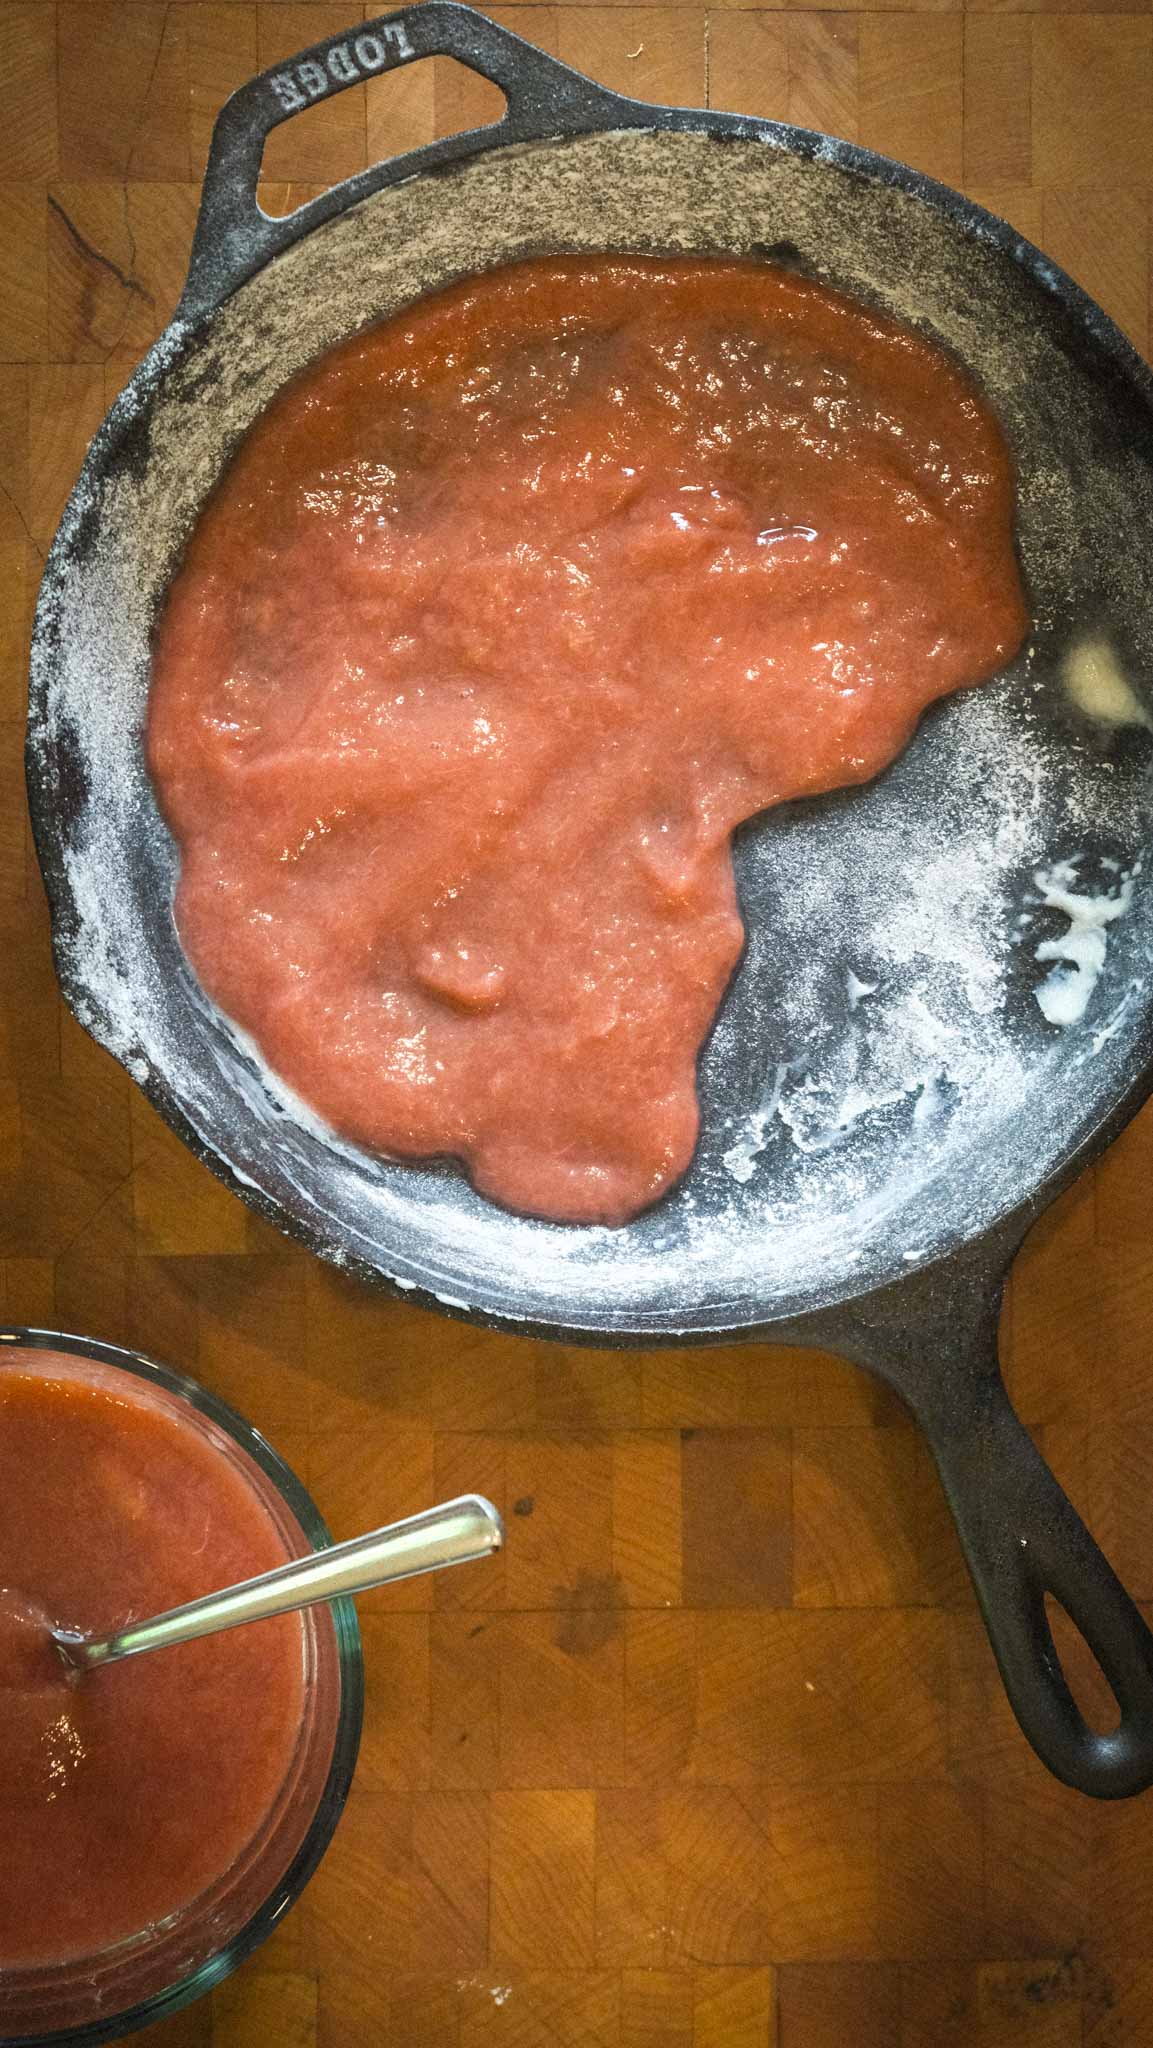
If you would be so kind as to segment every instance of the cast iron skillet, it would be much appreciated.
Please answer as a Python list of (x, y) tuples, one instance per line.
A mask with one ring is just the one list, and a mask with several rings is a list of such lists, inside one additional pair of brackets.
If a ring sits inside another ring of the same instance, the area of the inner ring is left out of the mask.
[[(1120, 334), (1062, 273), (1003, 224), (908, 169), (820, 136), (731, 115), (645, 106), (605, 92), (466, 8), (435, 0), (333, 38), (236, 93), (216, 126), (188, 285), (175, 319), (100, 429), (50, 554), (35, 624), (28, 765), (33, 821), (53, 912), (57, 972), (76, 1015), (126, 1065), (183, 1140), (253, 1206), (325, 1258), (462, 1315), (512, 1330), (612, 1345), (700, 1342), (740, 1335), (834, 1349), (885, 1379), (908, 1403), (932, 1444), (1012, 1705), (1031, 1743), (1056, 1775), (1095, 1797), (1125, 1797), (1153, 1782), (1153, 1637), (1014, 1416), (997, 1370), (995, 1327), (1004, 1272), (1032, 1219), (1121, 1128), (1152, 1086), (1151, 905), (1138, 870), (1149, 822), (1148, 733), (1097, 727), (1070, 707), (1057, 675), (1071, 638), (1089, 628), (1109, 635), (1140, 693), (1153, 672), (1146, 552), (1153, 498), (1153, 383)], [(485, 1203), (451, 1162), (399, 1167), (340, 1144), (312, 1121), (203, 997), (179, 949), (170, 911), (175, 859), (143, 766), (150, 625), (191, 524), (241, 433), (296, 367), (349, 331), (452, 279), (539, 249), (752, 251), (840, 283), (932, 332), (965, 360), (1000, 412), (1019, 467), (1019, 548), (1036, 625), (1030, 648), (1000, 680), (933, 710), (901, 761), (869, 788), (775, 810), (739, 835), (736, 869), (750, 942), (701, 1063), (702, 1137), (690, 1174), (663, 1202), (621, 1231), (544, 1226)], [(387, 67), (445, 52), (500, 84), (509, 106), (501, 123), (370, 170), (281, 221), (260, 214), (253, 195), (266, 133), (300, 106)], [(1069, 929), (1034, 879), (1071, 859), (1076, 889), (1131, 899), (1109, 927), (1106, 964), (1082, 1020), (1057, 1030), (1034, 1001), (1038, 944)], [(1046, 1593), (1063, 1603), (1094, 1649), (1121, 1706), (1113, 1734), (1088, 1729), (1061, 1675), (1044, 1607)]]

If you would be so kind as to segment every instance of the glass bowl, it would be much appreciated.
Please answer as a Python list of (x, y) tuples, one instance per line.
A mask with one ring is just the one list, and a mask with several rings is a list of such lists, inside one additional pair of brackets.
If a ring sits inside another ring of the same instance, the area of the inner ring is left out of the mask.
[[(343, 1599), (302, 1612), (306, 1675), (304, 1716), (292, 1762), (271, 1809), (240, 1857), (210, 1888), (166, 1919), (98, 1954), (31, 1968), (0, 1970), (0, 2043), (5, 2048), (44, 2048), (44, 2044), (101, 2044), (169, 2016), (219, 1983), (269, 1935), (300, 1894), (330, 1842), (351, 1784), (361, 1732), (363, 1677), (359, 1631), (353, 1602)], [(220, 1399), (192, 1381), (133, 1351), (57, 1332), (0, 1326), (0, 1368), (9, 1347), (54, 1351), (93, 1362), (102, 1381), (119, 1372), (147, 1382), (153, 1398), (173, 1407), (230, 1461), (270, 1513), (290, 1553), (303, 1554), (332, 1540), (306, 1489), (255, 1428)]]

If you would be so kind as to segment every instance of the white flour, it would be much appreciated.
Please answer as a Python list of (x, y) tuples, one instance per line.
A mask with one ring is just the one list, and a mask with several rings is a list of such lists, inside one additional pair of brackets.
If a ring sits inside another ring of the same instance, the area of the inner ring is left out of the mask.
[[(1120, 877), (1116, 890), (1105, 894), (1087, 894), (1078, 890), (1080, 858), (1075, 856), (1034, 875), (1043, 905), (1061, 912), (1070, 922), (1065, 935), (1039, 943), (1033, 956), (1040, 962), (1058, 962), (1034, 993), (1042, 1013), (1050, 1024), (1067, 1027), (1082, 1020), (1107, 959), (1108, 927), (1128, 911), (1141, 862)], [(1102, 1035), (1095, 1049), (1108, 1040)]]
[(724, 1154), (723, 1164), (734, 1180), (741, 1184), (747, 1183), (755, 1172), (757, 1159), (768, 1143), (768, 1130), (779, 1107), (788, 1069), (785, 1064), (778, 1064), (773, 1068), (770, 1082), (756, 1109), (747, 1120), (745, 1130)]

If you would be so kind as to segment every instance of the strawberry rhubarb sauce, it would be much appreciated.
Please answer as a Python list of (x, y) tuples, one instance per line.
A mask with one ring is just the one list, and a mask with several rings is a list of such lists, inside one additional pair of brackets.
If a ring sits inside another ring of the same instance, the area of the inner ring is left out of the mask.
[(728, 843), (736, 825), (769, 805), (873, 778), (901, 750), (930, 701), (988, 677), (1020, 647), (1027, 621), (1012, 540), (1013, 476), (1000, 428), (965, 374), (933, 344), (835, 291), (764, 264), (702, 259), (567, 258), (525, 262), (448, 290), (338, 347), (288, 384), (242, 443), (192, 537), (157, 632), (148, 739), (151, 770), (182, 855), (176, 922), (201, 983), (290, 1086), (340, 1134), (399, 1159), (452, 1154), (487, 1196), (547, 1219), (620, 1224), (657, 1198), (687, 1167), (697, 1135), (696, 1059), (743, 944)]
[(82, 1673), (66, 1669), (52, 1643), (51, 1628), (103, 1634), (285, 1563), (290, 1554), (272, 1516), (242, 1472), (173, 1401), (161, 1399), (134, 1376), (69, 1355), (6, 1346), (0, 1353), (0, 2037), (4, 2037), (5, 1974), (100, 1953), (182, 1910), (230, 1870), (259, 1831), (291, 1771), (304, 1713), (305, 1651), (300, 1615), (288, 1615)]

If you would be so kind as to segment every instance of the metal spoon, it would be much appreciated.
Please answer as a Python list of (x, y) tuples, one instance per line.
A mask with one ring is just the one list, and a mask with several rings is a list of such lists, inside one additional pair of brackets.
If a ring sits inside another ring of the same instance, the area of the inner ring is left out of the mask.
[(311, 1554), (262, 1575), (125, 1628), (105, 1639), (56, 1629), (54, 1641), (65, 1663), (82, 1671), (265, 1618), (423, 1573), (482, 1558), (500, 1549), (504, 1539), (503, 1521), (494, 1506), (484, 1497), (469, 1494), (395, 1524)]

